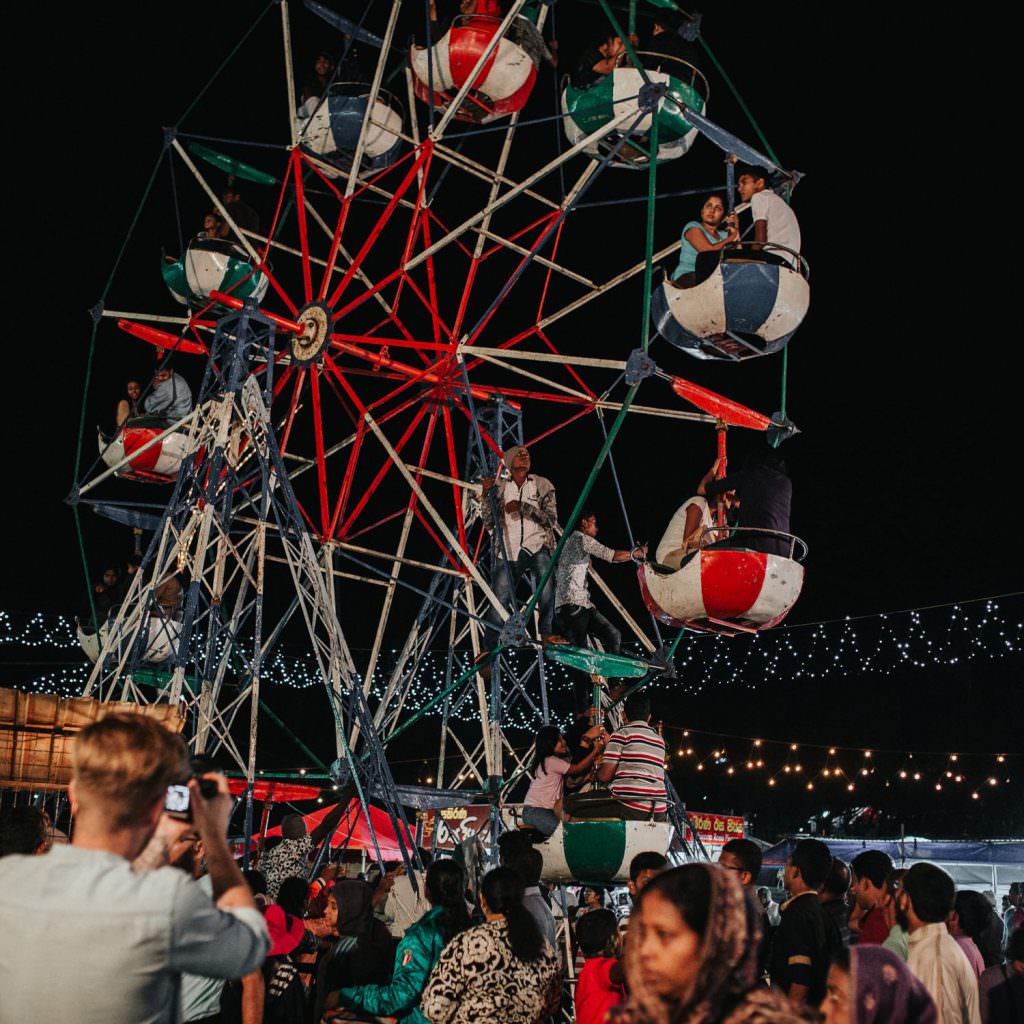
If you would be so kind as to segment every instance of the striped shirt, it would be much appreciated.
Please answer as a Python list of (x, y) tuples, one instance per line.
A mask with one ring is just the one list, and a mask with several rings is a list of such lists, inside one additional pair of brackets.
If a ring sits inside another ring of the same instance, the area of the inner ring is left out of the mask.
[(662, 813), (667, 810), (665, 779), (665, 767), (666, 749), (664, 739), (644, 721), (637, 720), (627, 723), (610, 737), (603, 756), (603, 764), (614, 764), (616, 770), (609, 787), (613, 797), (633, 810)]

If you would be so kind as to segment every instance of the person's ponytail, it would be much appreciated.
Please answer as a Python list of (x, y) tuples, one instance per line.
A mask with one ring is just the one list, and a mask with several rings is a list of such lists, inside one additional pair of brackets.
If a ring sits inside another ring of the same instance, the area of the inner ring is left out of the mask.
[(451, 859), (441, 859), (433, 862), (427, 869), (425, 880), (426, 897), (432, 906), (441, 908), (440, 925), (445, 942), (470, 926), (470, 921), (465, 899), (466, 881), (464, 871), (460, 864)]
[(530, 963), (536, 961), (542, 953), (544, 940), (535, 920), (523, 904), (524, 888), (517, 874), (509, 868), (498, 867), (485, 875), (481, 884), (482, 895), (490, 912), (504, 915), (507, 926), (509, 943), (513, 954), (519, 960)]

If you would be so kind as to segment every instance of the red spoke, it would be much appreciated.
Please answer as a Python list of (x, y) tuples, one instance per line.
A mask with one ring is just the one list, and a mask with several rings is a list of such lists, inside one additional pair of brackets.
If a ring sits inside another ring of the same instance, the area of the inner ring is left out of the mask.
[[(428, 142), (424, 146), (424, 151), (410, 169), (373, 227), (359, 251), (353, 258), (351, 266), (347, 269), (342, 279), (328, 300), (328, 305), (333, 307), (338, 302), (361, 263), (387, 224), (402, 198), (414, 180), (419, 169), (427, 163), (432, 152), (432, 144)], [(335, 320), (341, 315), (336, 313)]]
[(327, 293), (331, 276), (334, 271), (342, 235), (350, 208), (350, 201), (345, 199), (332, 238), (331, 246), (318, 294), (318, 300), (323, 301)]
[(321, 537), (326, 537), (328, 518), (328, 503), (326, 481), (326, 469), (321, 402), (319, 386), (319, 372), (314, 367), (309, 376), (313, 403), (314, 425), (314, 436), (316, 447), (317, 474), (321, 517), (321, 526), (319, 532)]
[(403, 280), (407, 282), (416, 295), (431, 314), (435, 327), (435, 339), (437, 336), (438, 326), (448, 338), (454, 342), (455, 337), (452, 331), (444, 322), (431, 303), (416, 284), (410, 275), (404, 275)]
[(527, 447), (531, 447), (577, 420), (592, 413), (594, 408), (584, 408), (571, 416), (567, 419), (525, 442)]
[(377, 345), (390, 348), (407, 348), (425, 351), (439, 351), (454, 354), (459, 346), (453, 343), (437, 343), (370, 335), (356, 335), (337, 332), (329, 336), (332, 341), (357, 342), (363, 345)]
[[(472, 344), (480, 335), (486, 326), (516, 288), (510, 286), (494, 305), (474, 330), (473, 334), (467, 339), (467, 344)], [(529, 263), (532, 255), (539, 251), (546, 239), (549, 224), (545, 223), (536, 240), (530, 249), (528, 254), (522, 256), (516, 269), (517, 273)], [(544, 218), (545, 222), (551, 221), (551, 217)]]
[(361, 418), (356, 427), (356, 437), (350, 451), (348, 462), (330, 526), (330, 535), (334, 536), (338, 521), (346, 510), (356, 467), (358, 461), (366, 431), (366, 423)]
[[(553, 271), (553, 267), (548, 267), (537, 310), (536, 321), (539, 323), (542, 318), (542, 313)], [(565, 223), (564, 217), (558, 224), (552, 248), (551, 259), (552, 263), (556, 260), (561, 236)]]
[(267, 240), (264, 245), (261, 257), (261, 261), (265, 263), (267, 259), (271, 245), (270, 240), (274, 238), (288, 188), (288, 175), (286, 174), (283, 179), (273, 219), (269, 230), (267, 234)]
[(428, 534), (454, 568), (458, 569), (460, 573), (465, 574), (466, 570), (464, 565), (453, 555), (447, 543), (442, 540), (435, 531), (431, 524), (426, 519), (419, 508), (415, 507), (413, 510), (417, 519), (425, 529)]
[(377, 528), (405, 515), (406, 509), (404, 507), (392, 513), (348, 535), (347, 540), (350, 542), (361, 536), (363, 536)]
[[(455, 449), (450, 410), (447, 404), (441, 406), (443, 415), (450, 474), (453, 478), (459, 478), (458, 464)], [(460, 487), (453, 483), (452, 490), (460, 545), (464, 551), (468, 551), (468, 546), (462, 507), (462, 492)]]
[[(560, 215), (559, 211), (555, 210), (543, 215), (506, 238), (505, 241), (516, 241), (539, 225), (543, 226), (546, 231), (552, 220)], [(492, 245), (492, 247), (484, 251), (481, 256), (481, 261), (485, 260), (496, 253), (507, 248), (502, 242), (497, 242)]]
[[(428, 282), (428, 290), (430, 297), (429, 310), (431, 314), (433, 329), (434, 343), (440, 342), (440, 330), (441, 320), (436, 288), (436, 282), (433, 256), (428, 256), (425, 262)], [(430, 216), (422, 218), (421, 228), (425, 250), (429, 250), (431, 245), (430, 224)], [(449, 335), (454, 341), (454, 333)], [(426, 357), (421, 357), (426, 361)]]
[(284, 388), (295, 370), (294, 364), (289, 364), (285, 370), (275, 383), (273, 387), (272, 396), (272, 401), (276, 399)]
[(296, 412), (298, 400), (300, 396), (305, 379), (306, 371), (304, 367), (298, 371), (290, 402), (288, 415), (282, 435), (280, 445), (282, 452), (286, 451)]
[[(389, 455), (355, 507), (338, 531), (338, 537), (344, 538), (348, 529), (358, 517), (382, 482), (395, 465)], [(400, 454), (405, 445), (428, 411), (427, 405), (421, 405), (408, 427), (394, 447), (396, 454)]]
[[(570, 363), (563, 364), (570, 375), (576, 382), (591, 398), (596, 400), (597, 396), (595, 392), (589, 387)], [(562, 355), (549, 339), (544, 331), (537, 329), (537, 335), (553, 354)]]
[(296, 198), (297, 216), (301, 251), (304, 297), (306, 303), (312, 301), (312, 287), (307, 218), (305, 202), (302, 166), (298, 149), (292, 151), (292, 168)]

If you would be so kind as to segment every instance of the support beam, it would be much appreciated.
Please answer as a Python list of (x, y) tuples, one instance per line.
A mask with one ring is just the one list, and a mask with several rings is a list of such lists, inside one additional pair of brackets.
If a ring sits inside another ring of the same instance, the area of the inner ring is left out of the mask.
[(393, 0), (391, 9), (374, 75), (371, 84), (370, 91), (346, 186), (345, 195), (346, 200), (353, 194), (358, 178), (360, 165), (365, 147), (366, 136), (371, 116), (380, 88), (386, 63), (391, 50), (391, 44), (401, 5), (401, 0)]

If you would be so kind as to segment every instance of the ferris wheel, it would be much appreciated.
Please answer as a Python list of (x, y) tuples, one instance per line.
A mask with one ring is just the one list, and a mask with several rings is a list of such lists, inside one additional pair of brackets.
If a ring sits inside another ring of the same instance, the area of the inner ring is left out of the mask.
[[(175, 700), (188, 710), (195, 747), (228, 753), (252, 784), (257, 767), (260, 678), (274, 643), (303, 625), (335, 718), (335, 777), (386, 806), (397, 825), (406, 825), (401, 807), (477, 792), (504, 802), (528, 763), (507, 735), (509, 716), (539, 725), (550, 717), (545, 667), (558, 660), (594, 676), (640, 679), (668, 667), (683, 630), (751, 631), (780, 622), (798, 597), (803, 575), (796, 537), (777, 555), (743, 549), (704, 551), (671, 576), (650, 563), (638, 567), (638, 585), (652, 620), (645, 627), (600, 575), (591, 576), (646, 654), (642, 659), (543, 647), (536, 627), (537, 599), (547, 579), (531, 576), (509, 605), (498, 598), (499, 543), (484, 527), (485, 488), (513, 445), (554, 446), (562, 430), (588, 416), (602, 422), (593, 471), (560, 525), (572, 527), (626, 417), (715, 429), (723, 457), (726, 427), (760, 431), (777, 441), (793, 430), (784, 412), (766, 417), (680, 377), (688, 356), (737, 362), (783, 350), (808, 309), (807, 263), (770, 258), (771, 244), (728, 250), (696, 287), (679, 291), (657, 268), (681, 247), (678, 239), (658, 246), (654, 224), (659, 172), (702, 144), (763, 170), (789, 191), (800, 177), (714, 122), (707, 74), (690, 60), (634, 44), (610, 7), (601, 3), (622, 49), (600, 79), (584, 88), (552, 67), (548, 3), (477, 1), (447, 23), (431, 21), (432, 5), (400, 0), (356, 20), (307, 0), (336, 59), (311, 96), (296, 92), (289, 4), (279, 3), (288, 118), (278, 147), (169, 131), (163, 158), (219, 222), (161, 265), (167, 301), (151, 310), (96, 308), (96, 331), (125, 345), (148, 345), (198, 387), (193, 409), (171, 422), (142, 417), (100, 434), (98, 460), (78, 475), (72, 501), (152, 536), (126, 601), (82, 642), (96, 662), (86, 692), (104, 699)], [(647, 203), (644, 243), (593, 253), (578, 227), (591, 187), (609, 174)], [(434, 799), (406, 790), (401, 800), (387, 758), (410, 728), (429, 714), (441, 723)], [(595, 352), (572, 326), (588, 307), (611, 309), (621, 341)], [(428, 651), (448, 651), (444, 684), (425, 701), (412, 699)], [(224, 194), (224, 179), (259, 195), (270, 217), (259, 225)], [(372, 640), (353, 651), (350, 624), (373, 622)], [(699, 20), (680, 15), (679, 35), (699, 42)], [(474, 739), (454, 727), (470, 708), (477, 722)], [(657, 336), (669, 343), (663, 370), (649, 351)], [(354, 45), (374, 59), (351, 60)], [(734, 162), (724, 162), (730, 194)]]

